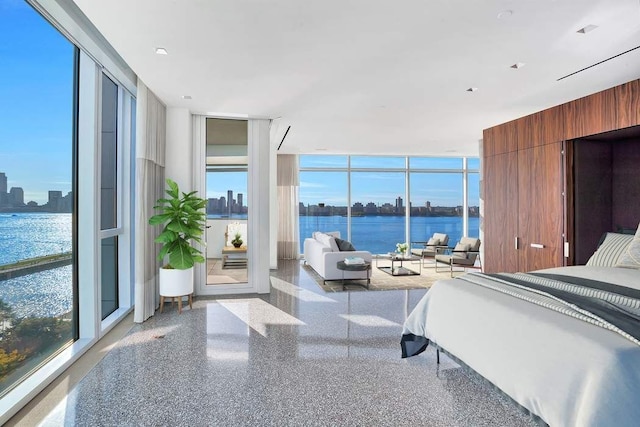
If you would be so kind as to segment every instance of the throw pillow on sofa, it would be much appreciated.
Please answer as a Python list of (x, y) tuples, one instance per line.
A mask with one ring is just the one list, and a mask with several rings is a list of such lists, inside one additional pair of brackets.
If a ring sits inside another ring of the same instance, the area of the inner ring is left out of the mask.
[(351, 242), (341, 239), (336, 237), (335, 240), (340, 251), (356, 251), (355, 247), (353, 246)]
[(340, 250), (339, 249), (335, 240), (335, 238), (327, 234), (321, 233), (317, 233), (316, 236), (316, 240), (325, 246), (330, 248), (332, 252), (337, 252)]

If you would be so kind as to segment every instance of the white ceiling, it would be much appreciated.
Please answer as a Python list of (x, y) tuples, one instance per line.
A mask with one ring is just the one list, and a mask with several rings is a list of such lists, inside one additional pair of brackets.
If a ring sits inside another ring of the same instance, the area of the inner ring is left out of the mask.
[[(273, 118), (281, 136), (288, 125), (292, 126), (280, 153), (351, 153), (441, 155), (478, 155), (478, 143), (483, 129), (551, 106), (575, 99), (640, 77), (640, 48), (563, 80), (559, 78), (640, 45), (640, 0), (424, 0), (420, 1), (336, 0), (309, 1), (291, 0), (74, 0), (137, 74), (169, 107), (183, 107), (197, 113)], [(599, 28), (582, 35), (576, 31), (590, 24)], [(155, 54), (155, 47), (164, 47), (169, 53), (165, 56)], [(509, 18), (498, 19), (499, 13), (509, 10), (513, 12)], [(518, 61), (526, 64), (522, 69), (509, 68)], [(469, 87), (478, 87), (477, 92), (466, 92)]]

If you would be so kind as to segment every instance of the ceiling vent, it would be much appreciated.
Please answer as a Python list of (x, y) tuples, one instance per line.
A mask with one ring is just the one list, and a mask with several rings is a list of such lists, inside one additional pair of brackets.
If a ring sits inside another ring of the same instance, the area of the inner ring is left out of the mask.
[(279, 151), (291, 127), (292, 126), (288, 126), (280, 143), (277, 148), (277, 151)]
[(606, 59), (598, 62), (579, 70), (569, 74), (557, 79), (557, 81), (559, 81), (567, 78), (594, 67), (601, 64), (621, 56), (625, 54), (629, 53), (638, 49), (640, 49), (640, 46), (635, 47), (623, 52)]

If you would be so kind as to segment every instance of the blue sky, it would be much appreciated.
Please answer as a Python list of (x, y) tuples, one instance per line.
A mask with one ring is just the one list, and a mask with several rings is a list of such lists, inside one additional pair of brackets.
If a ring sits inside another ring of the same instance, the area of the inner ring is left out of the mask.
[(71, 190), (72, 132), (73, 45), (22, 0), (1, 0), (0, 5), (0, 171), (7, 175), (9, 187), (23, 187), (26, 202), (33, 200), (40, 204), (47, 202), (47, 190), (60, 190), (65, 194)]
[[(410, 194), (413, 206), (424, 206), (427, 200), (434, 206), (455, 206), (462, 205), (462, 174), (441, 172), (424, 173), (413, 172), (410, 176)], [(395, 204), (396, 197), (401, 196), (406, 207), (405, 190), (405, 178), (403, 172), (352, 172), (351, 178), (352, 194), (351, 203), (359, 202), (365, 205), (370, 201), (379, 205), (385, 203)], [(314, 205), (320, 202), (336, 206), (347, 206), (347, 173), (342, 171), (326, 171), (302, 171), (300, 178), (300, 203)], [(374, 168), (382, 169), (389, 168), (405, 168), (404, 158), (395, 157), (351, 157), (351, 167)], [(442, 170), (462, 169), (462, 158), (411, 158), (411, 168)], [(301, 168), (307, 167), (326, 168), (347, 166), (346, 156), (301, 156)], [(478, 173), (469, 176), (469, 202), (471, 206), (478, 205), (479, 196)], [(470, 168), (478, 168), (477, 160), (469, 165)]]
[(247, 206), (247, 172), (209, 172), (206, 176), (206, 198), (216, 198), (225, 197), (227, 200), (227, 190), (232, 190), (234, 200), (237, 200), (237, 193), (243, 193), (243, 205)]

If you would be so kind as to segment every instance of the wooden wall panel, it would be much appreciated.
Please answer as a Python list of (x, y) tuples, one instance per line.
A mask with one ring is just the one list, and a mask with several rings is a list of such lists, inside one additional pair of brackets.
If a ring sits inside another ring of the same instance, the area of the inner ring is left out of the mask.
[(617, 115), (617, 128), (623, 128), (638, 125), (640, 125), (640, 79), (623, 84), (614, 88), (617, 107), (616, 111)]
[[(529, 271), (544, 268), (554, 267), (563, 265), (563, 230), (564, 224), (563, 173), (562, 143), (558, 142), (518, 151), (518, 215), (519, 251), (518, 266), (521, 271)], [(543, 245), (543, 248), (536, 248), (532, 245)]]
[(537, 145), (541, 127), (540, 118), (538, 114), (531, 114), (513, 121), (516, 129), (516, 139), (518, 142), (518, 150), (524, 150), (522, 149), (533, 147)]
[(483, 186), (482, 190), (484, 197), (484, 207), (483, 225), (485, 232), (482, 244), (484, 252), (483, 266), (485, 272), (514, 272), (518, 270), (517, 255), (515, 248), (514, 240), (517, 235), (518, 205), (517, 152), (510, 152), (494, 156), (484, 158), (483, 165)]
[(516, 136), (517, 135), (515, 122), (512, 121), (483, 131), (483, 144), (484, 156), (491, 156), (518, 150)]
[(542, 111), (539, 113), (540, 117), (539, 126), (537, 136), (535, 139), (537, 145), (541, 145), (554, 142), (562, 141), (564, 138), (564, 126), (565, 120), (562, 106), (557, 106)]
[(563, 104), (564, 126), (564, 139), (574, 139), (592, 135), (617, 129), (617, 123), (615, 87), (601, 92)]

